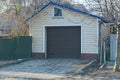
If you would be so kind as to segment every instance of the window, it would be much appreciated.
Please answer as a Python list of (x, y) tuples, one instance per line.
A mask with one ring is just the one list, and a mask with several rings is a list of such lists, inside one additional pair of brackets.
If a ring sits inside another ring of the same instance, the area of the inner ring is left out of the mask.
[(58, 8), (54, 7), (54, 17), (57, 17), (62, 16), (62, 10)]

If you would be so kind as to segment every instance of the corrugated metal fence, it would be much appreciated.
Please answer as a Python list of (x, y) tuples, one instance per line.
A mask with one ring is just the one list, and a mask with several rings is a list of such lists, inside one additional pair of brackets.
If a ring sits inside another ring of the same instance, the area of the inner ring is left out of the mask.
[(30, 58), (31, 57), (32, 49), (32, 37), (28, 36), (20, 36), (22, 37), (18, 37), (10, 39), (0, 39), (0, 60), (10, 60), (21, 59)]
[(111, 34), (110, 37), (110, 60), (113, 61), (115, 60), (116, 46), (116, 34)]

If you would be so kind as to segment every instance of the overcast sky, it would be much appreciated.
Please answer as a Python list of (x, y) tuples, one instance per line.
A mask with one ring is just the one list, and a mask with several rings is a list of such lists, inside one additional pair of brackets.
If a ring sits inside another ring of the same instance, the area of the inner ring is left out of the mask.
[(73, 0), (76, 2), (84, 3), (86, 1), (84, 0)]

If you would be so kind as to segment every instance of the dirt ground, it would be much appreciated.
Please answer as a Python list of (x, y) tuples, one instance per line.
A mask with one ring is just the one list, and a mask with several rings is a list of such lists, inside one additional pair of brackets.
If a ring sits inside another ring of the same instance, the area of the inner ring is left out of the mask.
[(109, 62), (104, 69), (100, 70), (99, 71), (98, 67), (93, 67), (88, 70), (88, 71), (83, 74), (79, 74), (74, 76), (68, 77), (65, 79), (62, 80), (120, 80), (120, 71), (116, 72), (113, 72), (113, 68), (112, 70), (114, 63), (113, 65), (113, 61), (112, 63), (110, 62)]
[[(109, 63), (106, 67), (105, 69), (99, 70), (98, 67), (93, 67), (83, 73), (78, 74), (80, 73), (73, 75), (72, 74), (68, 75), (65, 75), (65, 74), (61, 77), (59, 78), (49, 79), (49, 75), (48, 77), (47, 75), (48, 78), (46, 79), (35, 78), (29, 77), (25, 77), (11, 76), (1, 76), (0, 74), (0, 80), (116, 80), (120, 80), (120, 72), (114, 72), (112, 71), (113, 63)], [(9, 67), (8, 68), (4, 68), (4, 69), (9, 70), (13, 67), (13, 70), (20, 70), (18, 69), (23, 70), (21, 68), (22, 68), (21, 66), (22, 64), (25, 65), (25, 63), (27, 64), (29, 61), (27, 63), (26, 62), (24, 63), (19, 64), (16, 66), (21, 67), (19, 68), (15, 67), (14, 65), (10, 67), (10, 69), (8, 69)], [(77, 61), (78, 60), (75, 60), (75, 65)], [(76, 72), (72, 73), (74, 74)], [(24, 65), (23, 67), (24, 69)], [(49, 62), (50, 64), (50, 61)], [(35, 66), (35, 63), (34, 64)]]
[(91, 68), (91, 70), (87, 70), (89, 71), (83, 76), (87, 77), (91, 77), (90, 78), (89, 80), (91, 79), (92, 80), (120, 80), (120, 71), (116, 72), (113, 72), (113, 70), (114, 62), (107, 62), (107, 63), (104, 68), (100, 70), (98, 68), (94, 69), (96, 68)]
[[(54, 80), (120, 80), (120, 72), (114, 72), (116, 73), (112, 72), (112, 68), (111, 70), (101, 70), (91, 71), (85, 74), (80, 74), (72, 76), (64, 76), (63, 78), (57, 79), (51, 79)], [(7, 77), (1, 77), (0, 80), (44, 80), (42, 79), (38, 79), (36, 78), (37, 79), (33, 78), (25, 78), (13, 77), (15, 78)]]
[(114, 72), (111, 70), (96, 70), (98, 71), (94, 71), (91, 73), (86, 74), (91, 77), (92, 78), (94, 79), (92, 80), (96, 79), (94, 80), (120, 80), (120, 72)]

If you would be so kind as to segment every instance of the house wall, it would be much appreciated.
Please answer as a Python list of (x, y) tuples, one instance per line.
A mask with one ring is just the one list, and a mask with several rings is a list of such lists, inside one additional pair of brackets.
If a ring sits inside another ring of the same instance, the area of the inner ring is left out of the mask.
[[(63, 11), (63, 17), (58, 19), (59, 18), (55, 18), (51, 15), (53, 15), (53, 7), (55, 6), (49, 6), (48, 8), (43, 11), (38, 15), (31, 19), (29, 23), (30, 23), (30, 34), (33, 38), (32, 49), (33, 54), (34, 52), (33, 56), (35, 56), (41, 55), (43, 57), (46, 52), (45, 39), (45, 26), (66, 26), (64, 25), (68, 26), (72, 25), (74, 26), (76, 25), (81, 26), (81, 55), (82, 53), (81, 57), (83, 58), (86, 58), (86, 56), (89, 57), (92, 55), (92, 56), (97, 57), (98, 51), (98, 41), (99, 33), (98, 35), (99, 30), (98, 25), (98, 20), (94, 18), (88, 16), (75, 12), (65, 9)], [(35, 54), (36, 52), (36, 55)]]
[(100, 55), (100, 59), (102, 62), (102, 60), (106, 61), (104, 60), (109, 60), (110, 56), (110, 26), (108, 26), (104, 23), (103, 22), (100, 26), (100, 31), (99, 44), (99, 48), (100, 52), (99, 50)]
[(105, 25), (104, 23), (100, 25), (101, 30), (100, 28), (101, 39), (103, 40), (106, 40), (110, 35), (110, 27)]

